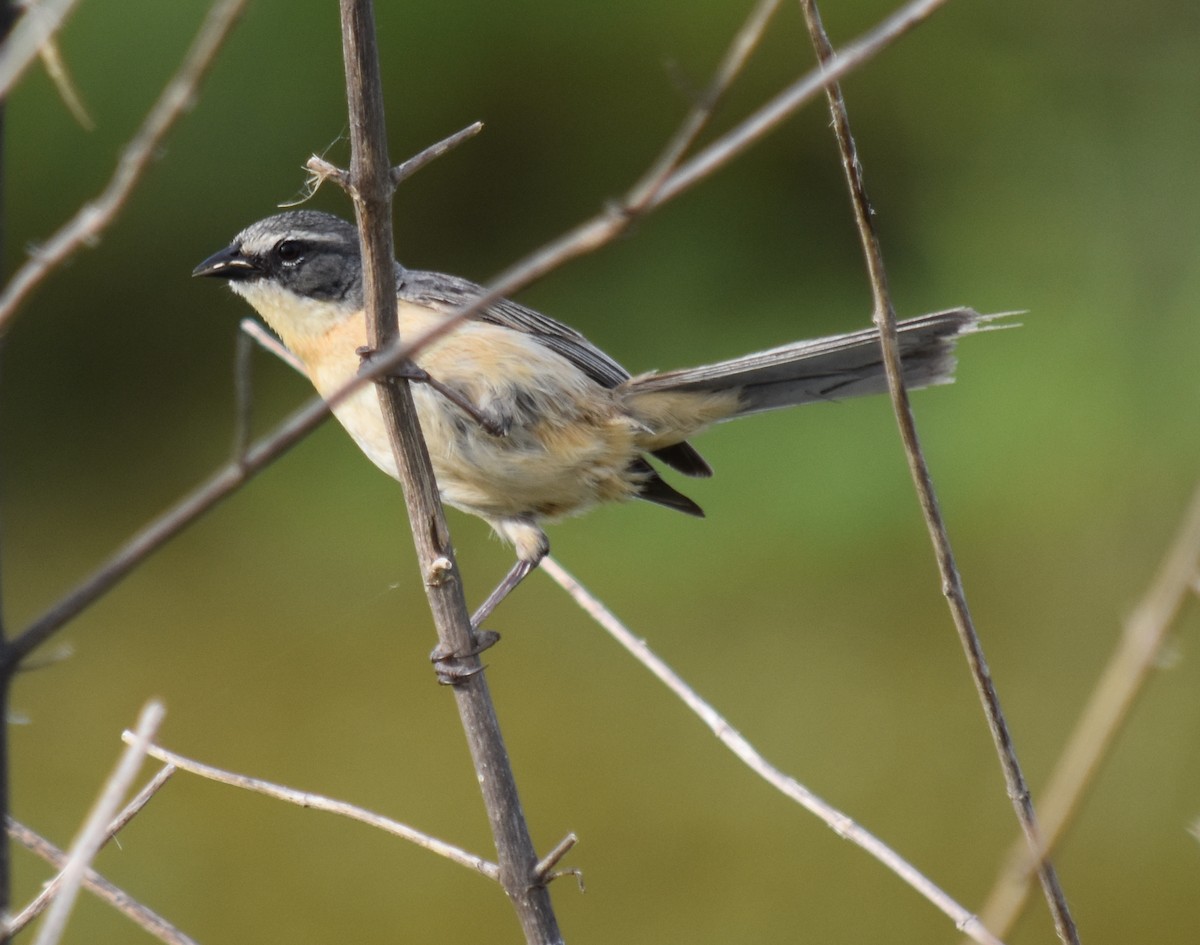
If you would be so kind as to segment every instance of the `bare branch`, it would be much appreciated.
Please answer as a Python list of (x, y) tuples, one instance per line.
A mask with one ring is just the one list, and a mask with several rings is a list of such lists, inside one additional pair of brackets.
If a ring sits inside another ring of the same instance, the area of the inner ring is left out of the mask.
[(255, 341), (263, 348), (281, 360), (300, 374), (304, 375), (304, 368), (299, 359), (289, 350), (266, 328), (254, 318), (244, 318), (239, 325), (241, 331)]
[[(466, 607), (461, 580), (445, 579), (458, 573), (444, 512), (408, 382), (393, 375), (377, 375), (377, 392), (403, 490), (413, 537), (438, 638), (439, 665), (454, 667), (453, 689), (498, 854), (499, 878), (530, 945), (557, 945), (562, 939), (547, 887), (536, 871), (538, 859), (523, 811), (512, 768), (478, 653), (480, 647)], [(394, 253), (391, 226), (391, 202), (394, 186), (387, 151), (382, 90), (371, 0), (341, 0), (342, 33), (351, 134), (350, 178), (361, 242), (368, 345), (377, 352), (399, 343)]]
[(484, 127), (482, 122), (477, 121), (457, 132), (423, 150), (390, 170), (390, 178), (393, 186), (398, 185), (429, 164), (478, 134)]
[(25, 13), (13, 28), (0, 48), (0, 100), (6, 99), (12, 86), (48, 41), (52, 39), (79, 0), (39, 0), (25, 5)]
[(42, 46), (39, 52), (43, 65), (68, 110), (84, 130), (93, 130), (95, 126), (83, 103), (63, 60), (57, 44), (53, 39), (48, 39)]
[(639, 211), (650, 203), (709, 121), (720, 99), (740, 73), (754, 50), (759, 44), (771, 18), (778, 8), (780, 0), (759, 0), (751, 14), (734, 38), (707, 89), (695, 104), (676, 133), (659, 157), (632, 189), (626, 199), (626, 206), (632, 211)]
[[(1008, 793), (1031, 851), (1043, 851), (1033, 803), (968, 605), (946, 527), (916, 429), (915, 420), (904, 381), (894, 308), (889, 294), (882, 252), (844, 99), (837, 81), (827, 78), (826, 91), (868, 273), (874, 304), (874, 321), (879, 330), (889, 390), (910, 471), (935, 552), (945, 595), (962, 643), (1003, 770)], [(1038, 864), (1038, 873), (1057, 934), (1066, 945), (1078, 945), (1078, 934), (1054, 867), (1043, 855)], [(821, 22), (816, 0), (799, 0), (818, 59), (823, 67), (837, 58)]]
[[(494, 881), (499, 880), (499, 867), (491, 862), (392, 819), (357, 806), (314, 793), (297, 790), (245, 775), (232, 772), (199, 762), (152, 744), (147, 750), (148, 755), (173, 767), (213, 781), (261, 794), (304, 808), (336, 814), (384, 831), (446, 858), (462, 866), (469, 868)], [(127, 732), (124, 737), (128, 740), (131, 734)]]
[(165, 87), (135, 136), (124, 149), (111, 180), (95, 199), (87, 203), (22, 265), (0, 295), (0, 336), (5, 332), (18, 307), (45, 276), (81, 247), (95, 241), (121, 209), (154, 155), (159, 143), (183, 112), (191, 106), (197, 88), (248, 0), (216, 0), (179, 69)]
[[(1090, 697), (1048, 783), (1039, 806), (1045, 854), (1053, 850), (1071, 824), (1079, 806), (1161, 655), (1162, 648), (1200, 574), (1200, 487), (1194, 493), (1179, 530), (1142, 600), (1127, 620), (1122, 637)], [(982, 910), (992, 926), (1003, 930), (1013, 926), (1028, 895), (1033, 866), (1041, 857), (1031, 853), (1023, 838), (1018, 838)]]
[(353, 198), (349, 173), (314, 153), (307, 161), (304, 166), (309, 173), (300, 197), (295, 200), (279, 205), (283, 207), (292, 207), (303, 203), (312, 197), (327, 180), (331, 180), (344, 191)]
[(80, 887), (95, 855), (104, 841), (108, 824), (142, 763), (146, 750), (164, 715), (163, 704), (151, 700), (142, 711), (135, 733), (114, 771), (107, 780), (96, 803), (72, 845), (68, 858), (60, 874), (60, 889), (47, 913), (33, 945), (56, 945), (60, 940)]
[(956, 927), (981, 945), (1001, 945), (1000, 940), (988, 931), (980, 919), (961, 906), (890, 847), (854, 821), (771, 764), (713, 707), (705, 701), (664, 661), (556, 561), (547, 555), (539, 567), (571, 596), (580, 607), (699, 717), (731, 752), (770, 785), (820, 819), (836, 833), (870, 854), (954, 921)]
[(329, 406), (319, 398), (315, 398), (296, 411), (269, 435), (253, 443), (244, 454), (219, 469), (207, 480), (141, 529), (90, 574), (29, 625), (0, 652), (0, 658), (10, 665), (18, 662), (115, 585), (155, 551), (206, 512), (233, 493), (307, 435), (329, 416)]
[[(535, 871), (541, 881), (546, 882), (558, 874), (554, 872), (555, 867), (570, 850), (578, 843), (578, 836), (573, 832), (567, 834), (558, 844), (537, 863)], [(577, 871), (566, 871), (577, 875)]]
[[(174, 767), (166, 764), (106, 828), (98, 849), (107, 844), (149, 801), (166, 783), (174, 773)], [(63, 877), (62, 872), (47, 883), (37, 897), (8, 923), (8, 932), (10, 936), (18, 933), (30, 922), (41, 914), (59, 892)], [(56, 851), (63, 862), (50, 861), (61, 868), (66, 863), (66, 855), (57, 850), (47, 841), (9, 819), (9, 834), (46, 858), (42, 850), (51, 849)], [(90, 867), (85, 876), (84, 886), (107, 898), (101, 891), (102, 887), (94, 885), (88, 880), (99, 880), (98, 875)], [(39, 849), (35, 849), (22, 838), (31, 834), (39, 840)], [(131, 916), (138, 924), (148, 927), (136, 910)], [(141, 910), (149, 911), (126, 897), (123, 898)], [(163, 921), (152, 913), (148, 913), (159, 922)], [(115, 901), (111, 903), (121, 909)]]
[(672, 199), (732, 161), (758, 142), (818, 94), (827, 82), (843, 79), (944, 6), (950, 0), (912, 0), (858, 39), (845, 45), (820, 69), (809, 72), (680, 167), (663, 185), (651, 206), (657, 206)]
[[(133, 899), (130, 895), (100, 876), (94, 869), (88, 869), (83, 880), (84, 887), (125, 915), (149, 933), (168, 945), (198, 945), (195, 941), (152, 910)], [(10, 818), (7, 823), (8, 835), (54, 867), (60, 868), (66, 864), (68, 857), (66, 853), (26, 826)], [(12, 921), (10, 928), (13, 934), (34, 916), (27, 916), (28, 908)]]

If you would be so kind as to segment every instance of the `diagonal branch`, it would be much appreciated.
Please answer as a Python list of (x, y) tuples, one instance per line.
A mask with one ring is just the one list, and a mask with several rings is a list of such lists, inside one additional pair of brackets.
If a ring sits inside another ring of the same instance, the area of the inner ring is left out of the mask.
[[(175, 768), (166, 764), (107, 826), (100, 841), (100, 849), (106, 844), (136, 816), (173, 775)], [(108, 895), (114, 887), (104, 888), (106, 883), (90, 868), (84, 878), (84, 887), (100, 895), (154, 934), (157, 926), (166, 922), (122, 894), (116, 901)], [(10, 920), (7, 932), (14, 936), (44, 911), (58, 894), (64, 874), (60, 871), (22, 911)], [(9, 835), (62, 870), (66, 862), (66, 855), (32, 831), (9, 818), (8, 825)], [(128, 904), (137, 908), (128, 911), (122, 904)], [(153, 917), (153, 921), (148, 921), (141, 910)]]
[(152, 701), (145, 706), (139, 718), (136, 732), (111, 775), (106, 781), (97, 800), (74, 841), (61, 873), (61, 886), (40, 928), (33, 945), (57, 945), (94, 856), (104, 842), (108, 824), (116, 810), (121, 798), (136, 775), (149, 745), (165, 713), (162, 704)]
[(714, 708), (707, 702), (663, 660), (556, 561), (547, 555), (539, 567), (571, 596), (581, 608), (697, 715), (729, 750), (770, 785), (823, 821), (839, 836), (852, 842), (884, 865), (955, 922), (955, 927), (982, 945), (1003, 945), (978, 918), (963, 907), (884, 842), (770, 763)]
[[(1076, 945), (1079, 937), (1054, 867), (1045, 856), (1037, 824), (1033, 803), (967, 602), (947, 530), (920, 443), (903, 375), (894, 310), (889, 294), (882, 252), (844, 99), (837, 81), (827, 80), (826, 90), (870, 281), (874, 304), (874, 321), (880, 332), (883, 358), (893, 406), (910, 471), (935, 552), (943, 588), (998, 753), (1008, 792), (1029, 847), (1039, 857), (1038, 874), (1059, 938), (1067, 945)], [(816, 0), (800, 0), (816, 54), (823, 65), (836, 56), (821, 22)]]
[[(304, 808), (336, 814), (384, 831), (477, 872), (489, 879), (499, 880), (499, 868), (496, 864), (398, 821), (354, 805), (318, 794), (291, 788), (253, 777), (232, 772), (200, 762), (152, 744), (147, 750), (147, 754), (169, 766), (212, 781), (260, 794)], [(132, 736), (127, 732), (123, 737), (127, 740)]]
[(41, 0), (26, 4), (25, 13), (0, 45), (0, 100), (6, 99), (12, 86), (33, 60), (52, 39), (79, 0)]
[[(1079, 719), (1042, 796), (1040, 806), (1043, 843), (1047, 854), (1054, 848), (1070, 826), (1082, 800), (1160, 656), (1163, 645), (1200, 575), (1200, 488), (1196, 489), (1178, 532), (1144, 596), (1126, 622), (1122, 637)], [(1036, 857), (1022, 838), (1018, 838), (981, 912), (1000, 930), (1014, 925), (1027, 897)]]
[[(155, 912), (135, 900), (127, 893), (104, 878), (93, 869), (89, 869), (84, 875), (83, 886), (102, 900), (121, 912), (146, 931), (168, 945), (198, 945), (195, 941)], [(60, 869), (66, 864), (68, 857), (66, 853), (28, 827), (10, 818), (7, 823), (9, 836), (53, 866)], [(27, 923), (26, 909), (12, 921), (12, 929), (14, 933)]]
[(13, 276), (0, 296), (0, 336), (6, 331), (18, 308), (32, 290), (53, 270), (77, 250), (95, 240), (117, 215), (155, 154), (159, 143), (176, 121), (192, 104), (197, 89), (212, 63), (217, 52), (249, 0), (215, 0), (182, 64), (162, 92), (137, 133), (124, 149), (110, 181), (95, 199), (87, 203), (45, 243), (41, 245)]

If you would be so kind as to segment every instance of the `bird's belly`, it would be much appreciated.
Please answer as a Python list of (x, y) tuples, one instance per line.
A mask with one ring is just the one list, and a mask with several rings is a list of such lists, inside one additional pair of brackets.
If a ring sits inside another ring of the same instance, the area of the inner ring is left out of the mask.
[(418, 387), (413, 393), (443, 499), (459, 509), (490, 518), (514, 518), (553, 519), (578, 513), (598, 503), (629, 498), (636, 490), (636, 482), (630, 479), (628, 468), (636, 453), (632, 425), (621, 415), (598, 416), (590, 412), (577, 412), (559, 402), (552, 413), (534, 418), (518, 417), (503, 437), (490, 434), (474, 419), (446, 403), (438, 393)]
[[(636, 493), (639, 479), (628, 470), (639, 451), (634, 441), (638, 426), (617, 409), (607, 390), (597, 387), (581, 391), (570, 385), (526, 385), (501, 371), (465, 376), (457, 370), (435, 375), (433, 366), (426, 368), (443, 383), (450, 384), (478, 408), (508, 424), (506, 435), (489, 434), (477, 420), (425, 384), (410, 385), (443, 501), (455, 507), (486, 518), (554, 519), (581, 512), (598, 503), (627, 499)], [(390, 476), (398, 476), (375, 388), (367, 385), (334, 409), (335, 416), (371, 461)], [(487, 377), (488, 384), (472, 383), (472, 378)]]

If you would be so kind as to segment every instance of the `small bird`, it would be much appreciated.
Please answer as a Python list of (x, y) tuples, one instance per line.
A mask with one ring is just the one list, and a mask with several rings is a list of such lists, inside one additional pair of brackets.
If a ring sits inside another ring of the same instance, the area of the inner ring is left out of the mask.
[[(708, 477), (712, 469), (687, 440), (715, 423), (758, 412), (818, 401), (830, 401), (887, 391), (878, 332), (872, 329), (791, 344), (702, 367), (634, 376), (572, 328), (517, 303), (501, 299), (416, 354), (412, 393), (442, 498), (447, 504), (481, 518), (516, 549), (517, 563), (472, 618), (476, 628), (550, 550), (543, 525), (605, 502), (639, 498), (698, 517), (702, 509), (661, 477), (649, 457), (687, 476)], [(327, 396), (357, 374), (367, 342), (362, 264), (357, 228), (343, 219), (322, 212), (303, 210), (272, 215), (241, 230), (229, 245), (197, 266), (192, 275), (222, 278), (255, 309), (301, 363), (320, 395)], [(952, 381), (956, 339), (985, 327), (990, 317), (965, 308), (921, 316), (897, 325), (905, 380), (910, 389)], [(407, 269), (395, 264), (400, 337), (417, 338), (483, 293), (478, 285), (456, 276)], [(369, 384), (333, 408), (334, 414), (364, 453), (388, 475), (398, 476), (376, 391)]]

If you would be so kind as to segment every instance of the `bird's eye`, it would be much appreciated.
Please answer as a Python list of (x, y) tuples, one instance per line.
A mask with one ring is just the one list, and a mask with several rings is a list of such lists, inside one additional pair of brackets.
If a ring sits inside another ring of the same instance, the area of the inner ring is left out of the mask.
[(305, 246), (302, 241), (291, 239), (285, 239), (276, 246), (276, 253), (279, 259), (285, 263), (295, 263), (302, 257), (305, 251)]

